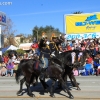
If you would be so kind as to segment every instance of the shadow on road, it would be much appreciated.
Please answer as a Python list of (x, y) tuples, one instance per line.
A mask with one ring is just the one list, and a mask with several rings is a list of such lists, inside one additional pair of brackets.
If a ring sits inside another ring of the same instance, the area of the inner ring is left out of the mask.
[[(41, 95), (45, 95), (45, 93), (47, 93), (43, 88), (42, 84), (39, 82), (38, 83), (36, 86), (31, 85), (30, 87), (32, 92), (35, 93), (33, 92), (37, 92)], [(69, 96), (65, 96), (67, 95), (61, 93), (62, 89), (56, 89), (58, 85), (58, 83), (57, 81), (55, 85), (55, 89), (54, 93), (57, 94), (67, 97)], [(67, 85), (70, 91), (71, 90), (76, 88), (74, 87), (73, 87), (70, 81), (67, 81)], [(47, 83), (49, 87), (48, 88), (48, 94), (50, 91), (50, 87), (52, 83), (51, 79), (50, 81), (49, 79), (46, 83)], [(25, 93), (27, 93), (27, 89), (25, 88), (24, 87), (22, 94), (21, 95), (23, 95)]]

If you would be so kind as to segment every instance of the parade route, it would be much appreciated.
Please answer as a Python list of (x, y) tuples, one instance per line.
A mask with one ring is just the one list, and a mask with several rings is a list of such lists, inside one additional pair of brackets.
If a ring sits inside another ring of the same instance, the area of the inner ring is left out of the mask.
[[(81, 85), (79, 85), (81, 89), (80, 91), (75, 89), (77, 88), (76, 87), (72, 87), (69, 80), (68, 81), (68, 86), (69, 86), (71, 90), (70, 90), (74, 97), (74, 100), (100, 100), (100, 76), (77, 76), (76, 78), (78, 82)], [(17, 84), (14, 78), (15, 77), (0, 77), (0, 100), (18, 100), (16, 99), (21, 100), (25, 99), (30, 100), (34, 98), (29, 97), (26, 92), (26, 87), (24, 83), (23, 90), (23, 95), (21, 96), (17, 96), (16, 94), (19, 89), (19, 84)], [(34, 87), (32, 85), (31, 88), (33, 94), (34, 92), (35, 96), (34, 100), (52, 100), (50, 99), (57, 100), (69, 100), (68, 95), (67, 93), (66, 93), (62, 90), (63, 91), (59, 90), (55, 90), (55, 98), (51, 98), (49, 95), (51, 94), (44, 92), (44, 91), (42, 87), (41, 83), (38, 83), (38, 85)], [(50, 80), (46, 80), (49, 85), (51, 84), (51, 81)]]

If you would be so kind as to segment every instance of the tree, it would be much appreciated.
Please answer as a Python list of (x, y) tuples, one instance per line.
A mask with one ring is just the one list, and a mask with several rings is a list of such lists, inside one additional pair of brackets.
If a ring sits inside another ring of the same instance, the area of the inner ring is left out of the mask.
[(58, 35), (61, 34), (61, 33), (58, 28), (54, 28), (54, 27), (50, 25), (49, 27), (48, 25), (44, 27), (40, 26), (42, 27), (35, 26), (33, 29), (33, 37), (36, 37), (36, 39), (38, 34), (38, 39), (40, 39), (42, 35), (42, 34), (44, 31), (50, 40), (52, 33), (55, 33), (56, 36), (60, 36)]
[(84, 12), (81, 11), (77, 11), (72, 14), (80, 14)]
[(24, 53), (26, 53), (24, 50), (20, 49), (19, 49), (16, 51), (18, 55), (24, 55)]
[(6, 26), (2, 26), (2, 33), (5, 39), (4, 43), (4, 47), (6, 47), (10, 45), (15, 45), (16, 47), (15, 43), (16, 44), (14, 39), (14, 35), (16, 31), (17, 30), (13, 30), (13, 27), (14, 25), (11, 19), (9, 18), (8, 17), (6, 23), (8, 24)]

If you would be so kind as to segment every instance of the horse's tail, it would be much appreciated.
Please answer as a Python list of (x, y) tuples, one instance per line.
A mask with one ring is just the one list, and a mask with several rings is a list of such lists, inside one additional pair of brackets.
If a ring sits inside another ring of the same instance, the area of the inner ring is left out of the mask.
[(15, 78), (17, 83), (19, 83), (20, 75), (21, 77), (22, 71), (21, 64), (19, 64), (18, 67), (18, 69), (17, 69)]

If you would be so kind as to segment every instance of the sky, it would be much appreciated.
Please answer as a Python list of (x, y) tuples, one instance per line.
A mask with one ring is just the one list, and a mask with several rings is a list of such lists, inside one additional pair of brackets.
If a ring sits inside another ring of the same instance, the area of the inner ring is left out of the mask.
[[(37, 25), (38, 27), (42, 26), (45, 27), (47, 25), (51, 25), (55, 28), (57, 28), (63, 33), (65, 32), (64, 28), (65, 26), (64, 19), (64, 15), (67, 14), (72, 14), (74, 12), (78, 11), (82, 11), (84, 13), (100, 12), (100, 0), (0, 0), (0, 11), (1, 11), (7, 14), (5, 15), (10, 18), (14, 24), (13, 29), (16, 30), (17, 30), (15, 34), (16, 35), (23, 33), (27, 35), (28, 34), (32, 34), (32, 29)], [(10, 2), (10, 4), (4, 5), (2, 4), (5, 2)]]

